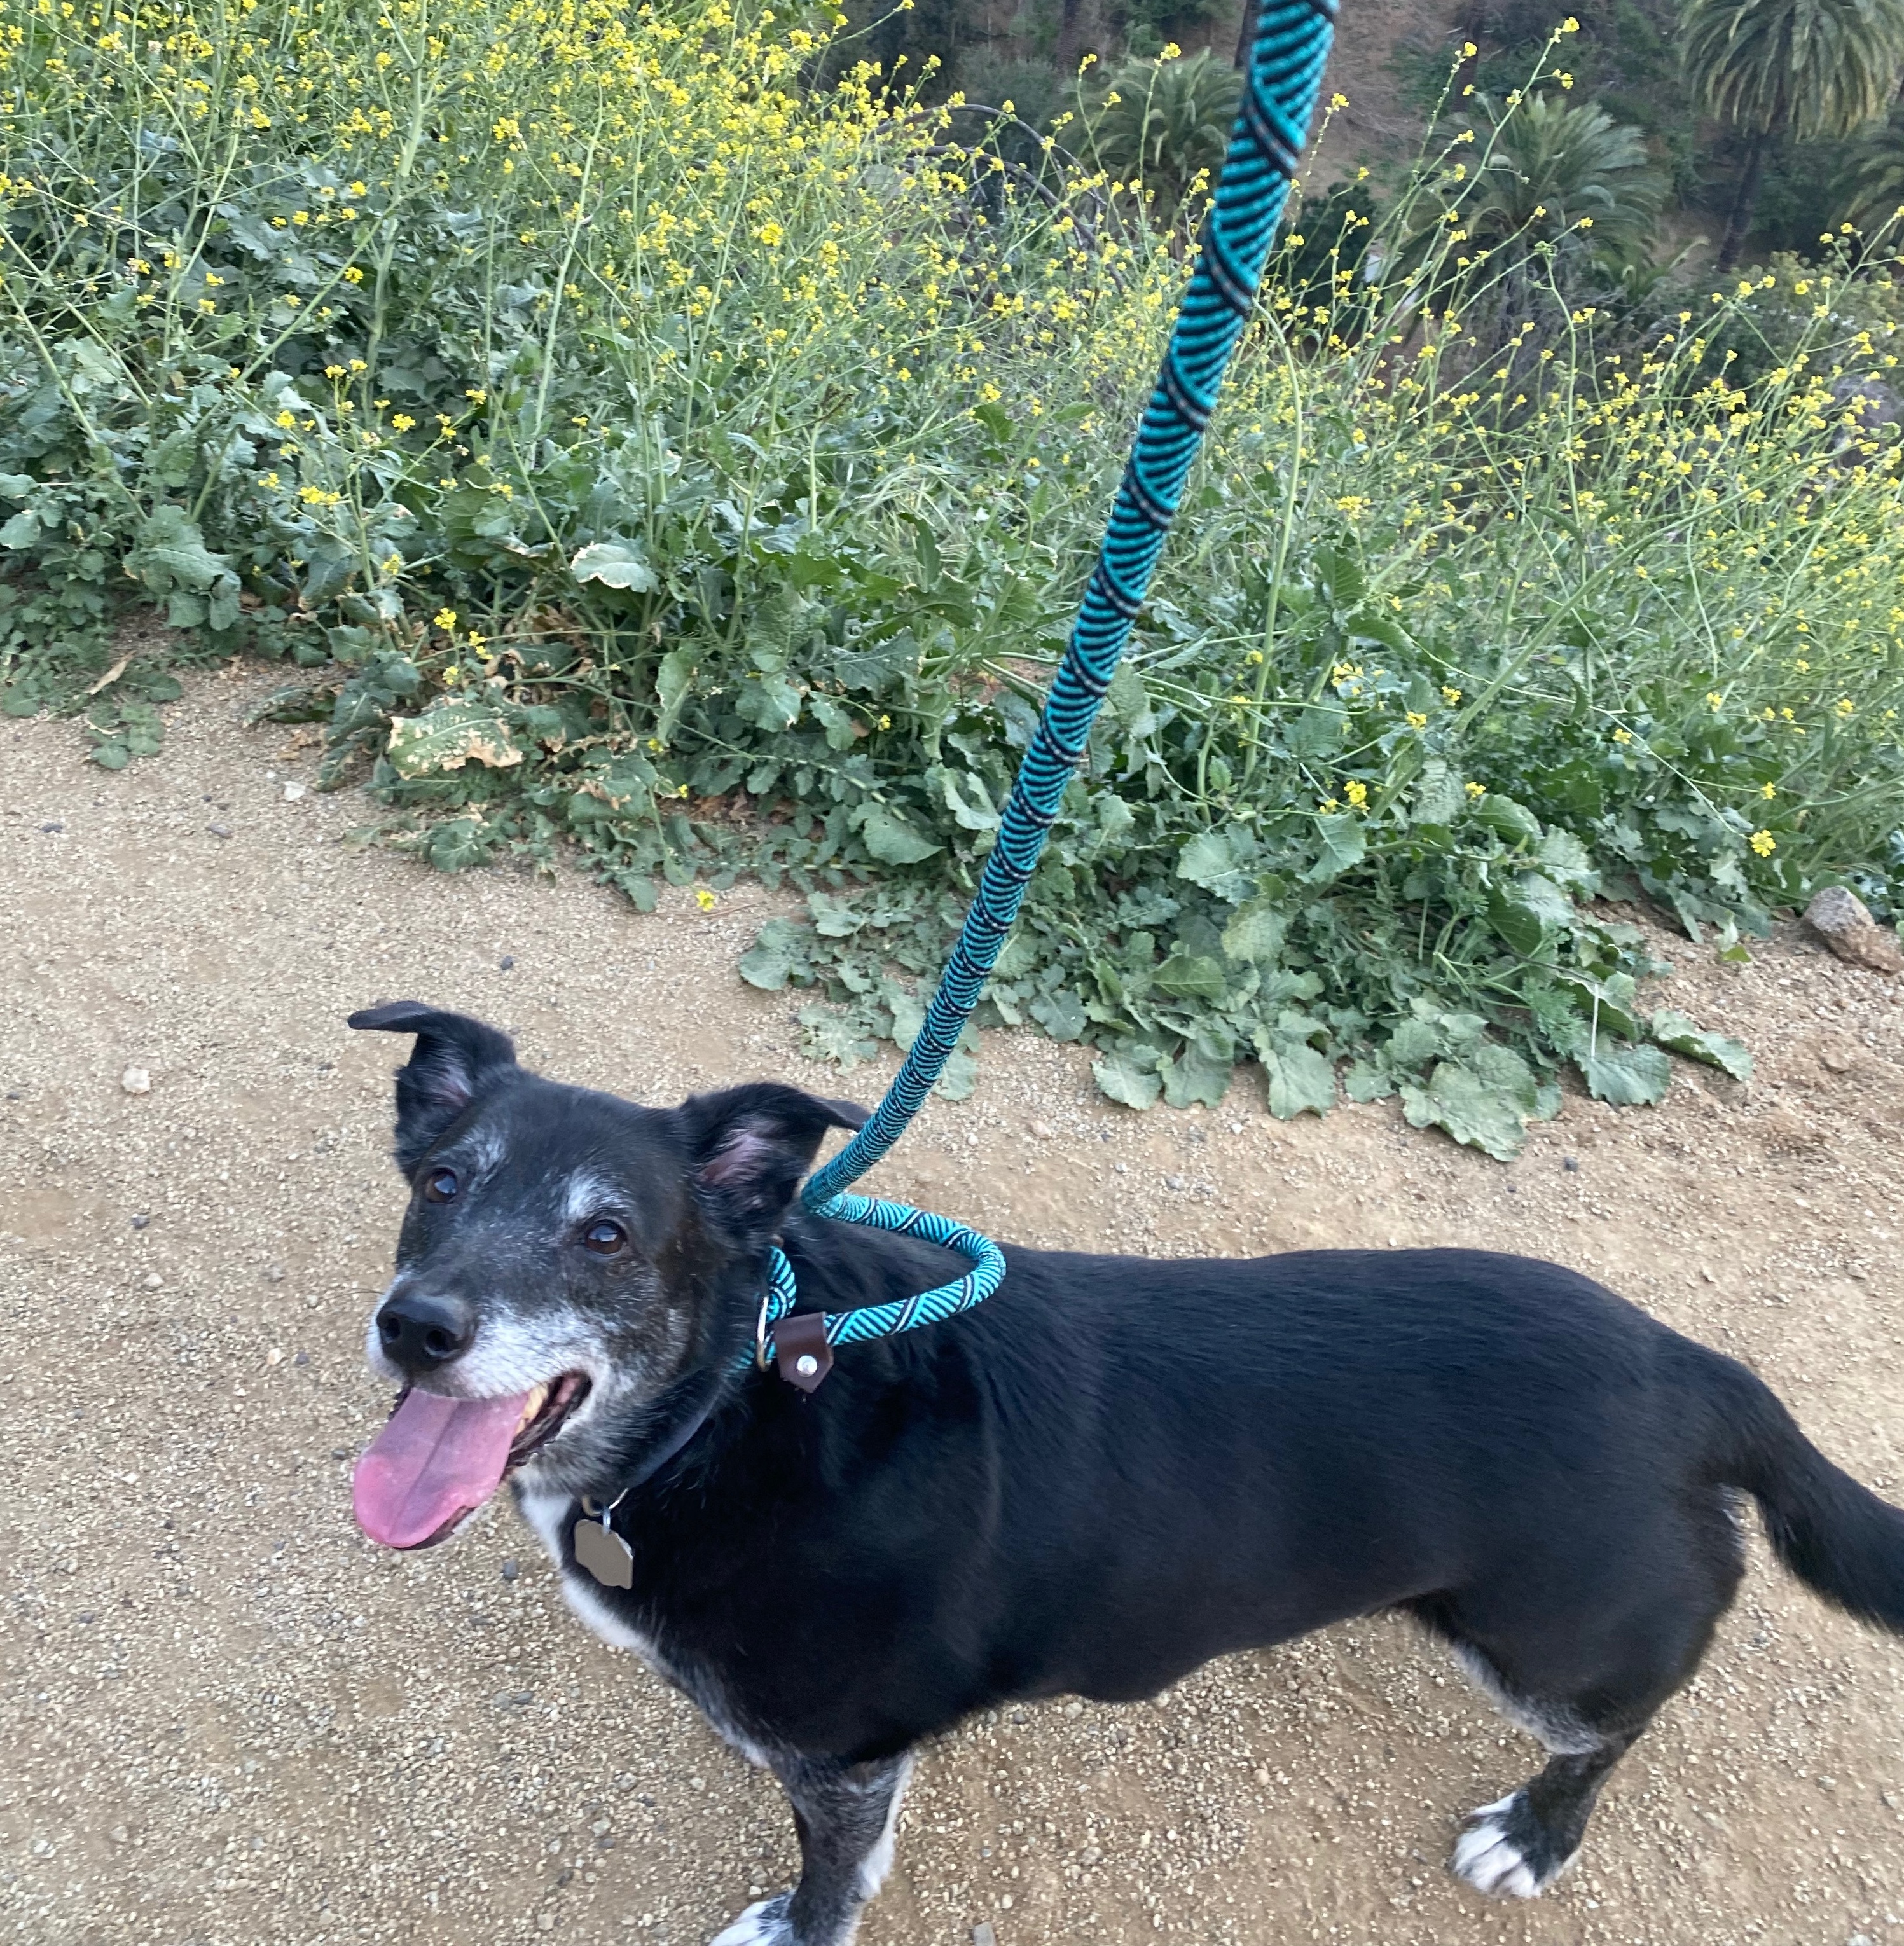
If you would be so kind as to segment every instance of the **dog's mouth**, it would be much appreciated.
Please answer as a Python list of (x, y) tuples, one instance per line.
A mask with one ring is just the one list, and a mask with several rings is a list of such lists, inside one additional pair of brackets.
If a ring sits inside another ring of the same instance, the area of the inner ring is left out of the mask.
[(400, 1395), (390, 1419), (359, 1461), (354, 1479), (354, 1504), (359, 1524), (370, 1538), (397, 1549), (426, 1547), (444, 1538), (555, 1435), (586, 1397), (590, 1382), (580, 1373), (569, 1373), (519, 1395), (467, 1401), (408, 1388)]

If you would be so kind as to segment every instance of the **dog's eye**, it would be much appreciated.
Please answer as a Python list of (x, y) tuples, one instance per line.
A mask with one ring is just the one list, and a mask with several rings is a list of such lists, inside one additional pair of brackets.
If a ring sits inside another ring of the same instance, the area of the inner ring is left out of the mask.
[(459, 1190), (459, 1179), (455, 1171), (446, 1168), (434, 1170), (427, 1178), (424, 1188), (425, 1199), (436, 1203), (446, 1203), (454, 1199)]
[(627, 1242), (626, 1233), (619, 1224), (606, 1219), (593, 1222), (584, 1233), (583, 1240), (586, 1246), (598, 1255), (611, 1256), (619, 1252)]

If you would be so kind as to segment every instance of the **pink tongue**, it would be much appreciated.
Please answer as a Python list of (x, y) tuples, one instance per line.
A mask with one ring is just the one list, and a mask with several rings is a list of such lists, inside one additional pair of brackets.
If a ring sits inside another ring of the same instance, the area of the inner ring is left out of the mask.
[(510, 1447), (529, 1394), (472, 1401), (450, 1398), (413, 1389), (407, 1395), (357, 1465), (354, 1482), (354, 1507), (360, 1526), (371, 1539), (397, 1549), (415, 1548), (428, 1542), (448, 1524), (481, 1505), (497, 1489), (506, 1467)]

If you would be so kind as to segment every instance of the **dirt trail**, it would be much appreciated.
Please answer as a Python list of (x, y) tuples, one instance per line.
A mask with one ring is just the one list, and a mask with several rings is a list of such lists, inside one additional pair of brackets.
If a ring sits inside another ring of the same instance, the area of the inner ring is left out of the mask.
[[(567, 1619), (531, 1537), (505, 1508), (456, 1545), (413, 1558), (372, 1550), (349, 1518), (349, 1461), (388, 1405), (360, 1351), (403, 1197), (385, 1157), (391, 1043), (345, 1030), (345, 1013), (377, 997), (425, 996), (496, 1019), (549, 1072), (654, 1100), (756, 1074), (874, 1098), (886, 1070), (839, 1079), (797, 1059), (786, 1002), (745, 989), (731, 969), (767, 900), (743, 890), (705, 916), (682, 897), (648, 919), (589, 885), (495, 873), (450, 879), (348, 839), (372, 811), (360, 798), (285, 795), (311, 768), (282, 731), (239, 727), (256, 681), (208, 679), (173, 712), (165, 755), (113, 777), (85, 764), (70, 724), (0, 724), (0, 1305), (5, 1317), (0, 1937), (64, 1946), (567, 1941), (699, 1946), (750, 1897), (787, 1880), (794, 1847), (777, 1792), (718, 1746), (690, 1709)], [(867, 1946), (963, 1946), (982, 1921), (1003, 1946), (1063, 1940), (1609, 1946), (1904, 1946), (1904, 1648), (1831, 1613), (1766, 1565), (1763, 1550), (1706, 1670), (1615, 1776), (1577, 1873), (1532, 1907), (1490, 1905), (1453, 1884), (1442, 1864), (1461, 1814), (1521, 1781), (1538, 1756), (1406, 1628), (1378, 1619), (1206, 1670), (1151, 1706), (1035, 1707), (971, 1726), (928, 1756), (905, 1816), (897, 1870), (861, 1935)], [(1222, 1110), (1134, 1117), (1095, 1098), (1080, 1054), (1028, 1036), (991, 1044), (974, 1098), (931, 1107), (881, 1185), (1025, 1242), (1185, 1254), (1347, 1243), (1471, 1243), (1544, 1254), (1603, 1277), (1672, 1323), (1753, 1361), (1842, 1463), (1904, 1498), (1904, 1292), (1897, 1268), (1904, 989), (1785, 938), (1732, 975), (1686, 946), (1664, 999), (1745, 1035), (1760, 1063), (1749, 1089), (1685, 1067), (1661, 1110), (1618, 1116), (1578, 1098), (1507, 1169), (1405, 1129), (1388, 1106), (1276, 1125), (1247, 1076)]]

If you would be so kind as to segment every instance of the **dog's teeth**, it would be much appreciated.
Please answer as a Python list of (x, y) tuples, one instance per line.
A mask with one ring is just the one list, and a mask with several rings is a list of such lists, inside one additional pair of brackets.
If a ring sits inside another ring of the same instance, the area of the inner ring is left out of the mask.
[(527, 1429), (540, 1412), (548, 1397), (549, 1388), (545, 1383), (534, 1387), (529, 1394), (515, 1432), (518, 1435)]

